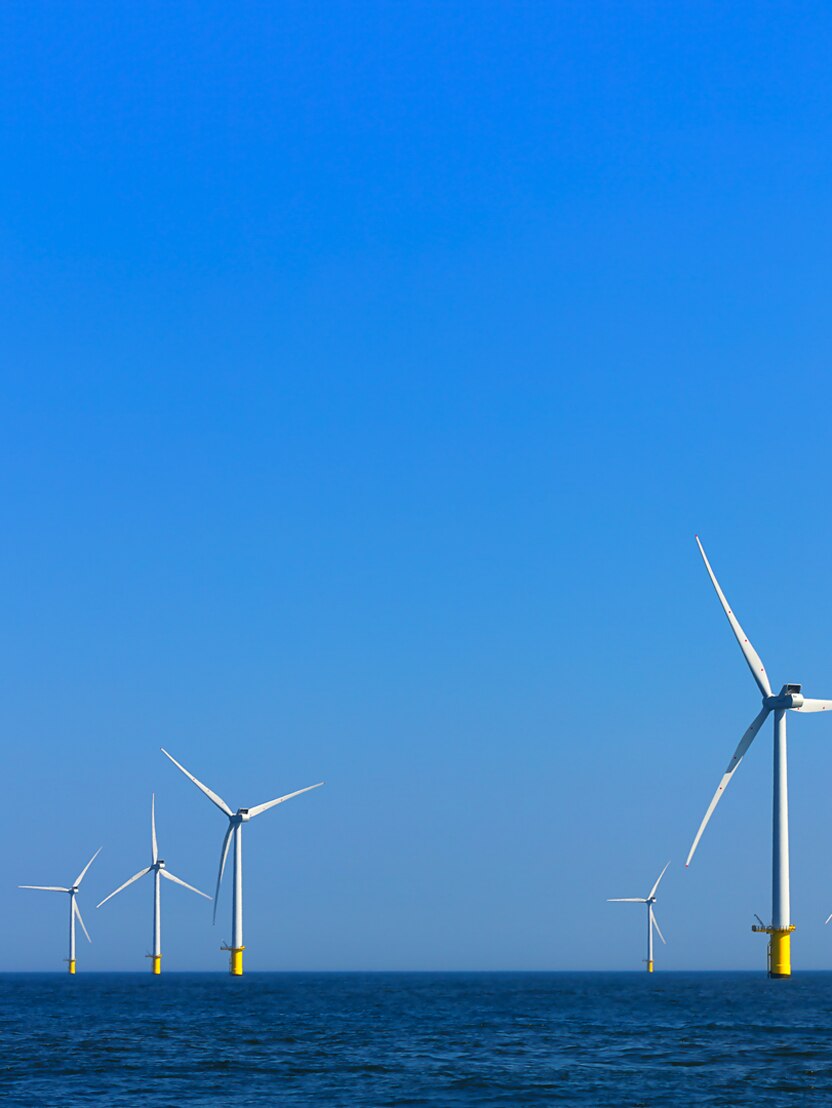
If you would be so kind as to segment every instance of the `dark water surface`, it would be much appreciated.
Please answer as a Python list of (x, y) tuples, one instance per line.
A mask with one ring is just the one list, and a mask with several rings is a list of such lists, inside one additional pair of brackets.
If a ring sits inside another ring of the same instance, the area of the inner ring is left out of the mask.
[(505, 974), (251, 974), (236, 980), (223, 975), (9, 975), (0, 976), (0, 1097), (4, 1105), (428, 1105), (432, 1106), (553, 1104), (634, 1105), (832, 1104), (832, 974), (800, 973), (788, 981), (770, 982), (761, 974)]

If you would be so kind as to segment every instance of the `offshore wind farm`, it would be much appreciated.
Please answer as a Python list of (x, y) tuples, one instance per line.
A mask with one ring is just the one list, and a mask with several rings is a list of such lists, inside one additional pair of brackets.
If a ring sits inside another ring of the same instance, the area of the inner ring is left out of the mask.
[[(770, 978), (785, 978), (791, 975), (790, 940), (795, 927), (790, 920), (790, 891), (786, 727), (786, 711), (810, 714), (832, 711), (832, 700), (803, 697), (799, 684), (787, 684), (775, 695), (761, 658), (746, 635), (717, 580), (698, 535), (695, 540), (708, 575), (742, 653), (763, 698), (762, 708), (741, 739), (701, 822), (687, 856), (686, 869), (693, 858), (703, 834), (727, 786), (770, 713), (774, 718), (774, 755), (772, 837), (772, 913), (770, 925), (754, 914), (758, 922), (751, 929), (769, 935), (767, 970)], [(242, 826), (259, 815), (323, 785), (322, 781), (251, 807), (232, 809), (222, 797), (202, 782), (164, 748), (160, 751), (229, 821), (222, 841), (214, 898), (172, 873), (158, 853), (155, 793), (151, 796), (151, 861), (96, 904), (98, 909), (144, 876), (153, 875), (154, 884), (151, 971), (157, 977), (161, 972), (161, 884), (162, 878), (213, 902), (213, 921), (216, 925), (218, 900), (229, 852), (233, 851), (233, 873), (231, 907), (231, 943), (221, 946), (229, 955), (229, 973), (236, 978), (243, 975), (243, 915)], [(667, 862), (646, 896), (607, 898), (609, 903), (635, 903), (646, 907), (647, 939), (645, 965), (648, 974), (654, 973), (654, 933), (665, 946), (666, 941), (654, 913), (658, 890), (671, 862)], [(99, 848), (70, 887), (23, 885), (19, 888), (66, 893), (70, 896), (69, 974), (76, 974), (75, 920), (90, 940), (75, 898), (83, 879), (99, 852)]]
[(0, 394), (0, 763), (7, 811), (5, 881), (0, 882), (0, 1096), (3, 1106), (325, 1108), (555, 1108), (801, 1108), (832, 1103), (832, 732), (832, 521), (829, 517), (832, 389), (832, 8), (829, 4), (465, 0), (55, 4), (0, 3), (0, 277), (3, 324)]

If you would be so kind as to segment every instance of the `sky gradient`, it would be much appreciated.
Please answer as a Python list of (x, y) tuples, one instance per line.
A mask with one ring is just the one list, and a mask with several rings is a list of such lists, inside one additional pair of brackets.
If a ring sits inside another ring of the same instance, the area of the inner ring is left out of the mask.
[[(775, 685), (797, 680), (809, 696), (832, 697), (830, 525), (832, 12), (820, 3), (328, 3), (9, 3), (0, 10), (0, 279), (2, 283), (0, 728), (10, 847), (0, 905), (15, 934), (0, 953), (0, 969), (61, 969), (66, 907), (56, 896), (17, 891), (17, 883), (67, 883), (102, 844), (79, 900), (95, 945), (79, 941), (79, 969), (143, 969), (150, 941), (151, 883), (134, 886), (97, 913), (92, 905), (149, 861), (149, 795), (156, 789), (160, 849), (175, 874), (211, 892), (224, 828), (221, 816), (158, 752), (161, 744), (233, 806), (252, 805), (325, 778), (327, 786), (266, 814), (246, 828), (246, 969), (640, 968), (644, 911), (604, 899), (645, 894), (670, 858), (656, 913), (670, 945), (657, 953), (658, 968), (764, 968), (765, 940), (749, 933), (754, 914), (770, 915), (771, 727), (761, 732), (685, 874), (683, 860), (720, 775), (760, 701), (694, 547), (696, 532)], [(794, 968), (832, 968), (831, 720), (790, 720)], [(223, 970), (231, 914), (226, 887), (214, 930), (204, 901), (170, 885), (162, 893), (165, 968)]]

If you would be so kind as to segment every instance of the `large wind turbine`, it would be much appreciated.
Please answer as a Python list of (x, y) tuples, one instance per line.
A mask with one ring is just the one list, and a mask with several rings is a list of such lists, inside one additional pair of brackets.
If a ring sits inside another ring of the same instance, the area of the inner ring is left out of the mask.
[(76, 974), (76, 952), (75, 923), (76, 917), (88, 940), (91, 944), (91, 940), (83, 921), (76, 899), (79, 888), (83, 879), (93, 862), (100, 852), (101, 848), (99, 848), (83, 869), (70, 887), (22, 885), (18, 888), (60, 892), (69, 894), (70, 898), (69, 946), (68, 969), (70, 974)]
[(242, 874), (242, 825), (258, 815), (290, 799), (321, 786), (324, 781), (251, 808), (233, 811), (224, 800), (197, 779), (163, 748), (163, 752), (227, 817), (229, 822), (222, 846), (214, 904), (214, 923), (216, 918), (218, 896), (231, 840), (234, 839), (234, 881), (232, 907), (232, 943), (230, 947), (222, 947), (230, 951), (230, 974), (237, 976), (243, 975), (243, 949)]
[(608, 898), (608, 902), (622, 902), (643, 904), (647, 906), (647, 953), (646, 966), (648, 974), (654, 972), (653, 945), (653, 928), (658, 934), (662, 942), (666, 946), (666, 941), (655, 918), (653, 907), (657, 899), (656, 895), (660, 883), (670, 863), (668, 862), (663, 869), (646, 898)]
[(209, 900), (212, 898), (171, 873), (166, 867), (165, 861), (159, 858), (158, 853), (155, 819), (155, 794), (152, 794), (151, 815), (151, 836), (152, 856), (151, 865), (138, 872), (101, 901), (96, 907), (99, 908), (128, 886), (142, 877), (152, 872), (154, 876), (153, 946), (152, 953), (152, 973), (157, 975), (161, 973), (161, 953), (160, 882), (163, 877)]
[(770, 977), (786, 977), (791, 975), (790, 944), (791, 934), (795, 929), (790, 919), (786, 713), (791, 710), (803, 713), (821, 712), (832, 709), (832, 700), (803, 698), (800, 684), (785, 684), (778, 695), (774, 695), (764, 665), (737, 620), (714, 574), (698, 536), (696, 541), (713, 585), (746, 661), (762, 695), (762, 708), (741, 738), (707, 810), (691, 847), (686, 864), (690, 864), (704, 830), (727, 786), (770, 712), (774, 717), (772, 916), (770, 925), (753, 926), (752, 930), (770, 935), (768, 958)]

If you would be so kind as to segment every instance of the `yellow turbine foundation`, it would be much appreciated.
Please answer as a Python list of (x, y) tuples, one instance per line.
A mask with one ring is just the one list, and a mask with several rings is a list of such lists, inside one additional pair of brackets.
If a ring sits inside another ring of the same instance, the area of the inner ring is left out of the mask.
[(791, 976), (790, 942), (793, 927), (780, 930), (772, 930), (769, 945), (769, 976), (779, 978)]
[(245, 946), (236, 948), (228, 948), (230, 951), (230, 974), (236, 976), (243, 976), (243, 953)]
[(791, 965), (790, 948), (791, 934), (796, 929), (794, 925), (782, 929), (753, 925), (752, 931), (769, 934), (768, 959), (768, 973), (771, 978), (785, 978), (791, 976)]
[(653, 960), (647, 960), (647, 973), (654, 973), (654, 964)]
[(155, 976), (161, 974), (161, 955), (152, 955), (152, 972)]
[(76, 974), (76, 961), (77, 960), (73, 959), (68, 961), (68, 972), (73, 975)]

